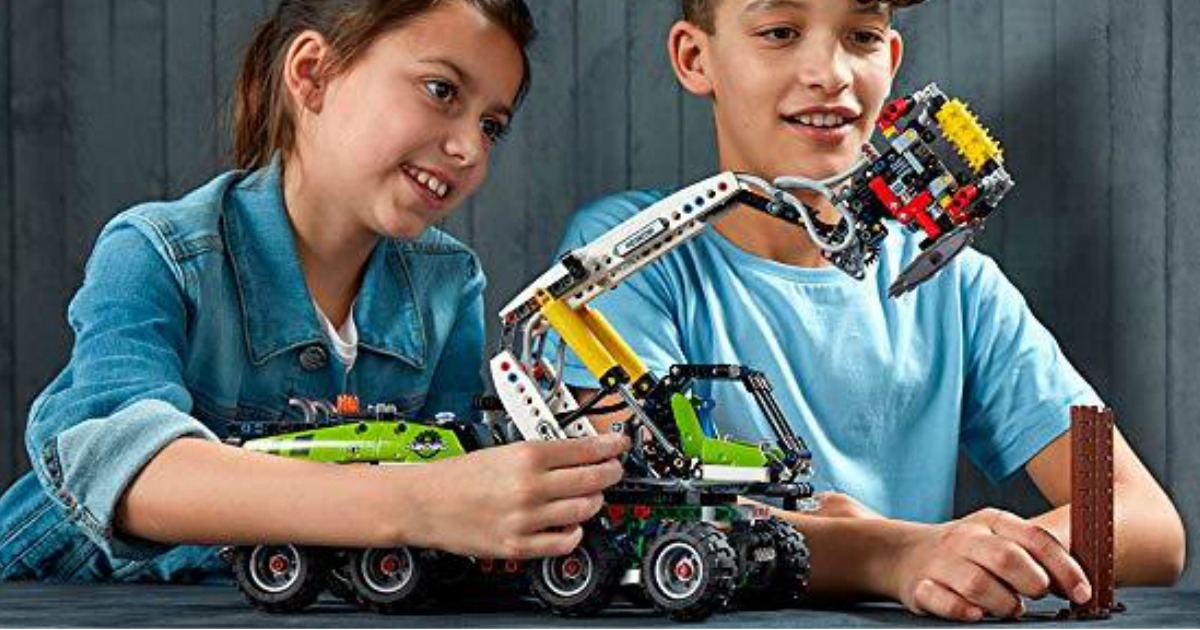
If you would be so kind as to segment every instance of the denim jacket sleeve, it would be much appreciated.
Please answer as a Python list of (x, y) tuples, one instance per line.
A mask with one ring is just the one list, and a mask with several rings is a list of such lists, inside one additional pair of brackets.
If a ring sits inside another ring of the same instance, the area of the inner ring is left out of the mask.
[(429, 416), (438, 412), (449, 411), (454, 413), (460, 418), (472, 418), (472, 397), (483, 392), (484, 388), (481, 372), (485, 341), (484, 310), (484, 293), (486, 286), (486, 278), (477, 259), (472, 255), (464, 273), (464, 283), (455, 321), (440, 355), (436, 359), (436, 368), (431, 379), (423, 414)]
[(114, 510), (134, 477), (169, 442), (188, 435), (216, 441), (217, 437), (190, 414), (192, 399), (183, 382), (187, 313), (183, 272), (167, 251), (153, 225), (135, 216), (115, 219), (100, 235), (86, 269), (84, 281), (67, 311), (75, 339), (70, 362), (62, 373), (32, 405), (25, 443), (42, 486), (63, 506), (72, 521), (111, 558), (143, 559), (163, 552), (169, 547), (116, 534), (113, 527)]

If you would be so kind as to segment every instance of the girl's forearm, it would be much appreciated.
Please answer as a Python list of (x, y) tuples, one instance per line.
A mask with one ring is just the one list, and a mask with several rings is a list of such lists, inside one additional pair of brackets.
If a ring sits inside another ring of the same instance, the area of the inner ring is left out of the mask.
[(167, 445), (135, 478), (117, 509), (114, 526), (118, 532), (161, 543), (224, 544), (290, 542), (315, 545), (377, 547), (406, 543), (419, 544), (420, 525), (415, 522), (419, 509), (395, 509), (411, 499), (410, 506), (418, 503), (412, 489), (420, 487), (421, 467), (342, 466), (295, 460), (256, 453), (208, 441), (184, 438)]

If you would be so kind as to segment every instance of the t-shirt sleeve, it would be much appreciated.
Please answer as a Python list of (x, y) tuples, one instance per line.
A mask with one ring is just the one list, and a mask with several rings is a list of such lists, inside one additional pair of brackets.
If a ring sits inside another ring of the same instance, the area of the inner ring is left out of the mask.
[[(595, 298), (588, 306), (600, 312), (626, 341), (651, 371), (661, 375), (673, 364), (684, 362), (684, 352), (676, 313), (674, 291), (666, 261), (660, 259), (630, 276), (616, 288)], [(556, 254), (556, 259), (569, 251), (593, 241), (657, 199), (647, 195), (628, 193), (593, 202), (579, 210), (569, 223)], [(568, 348), (563, 366), (563, 380), (571, 386), (583, 388), (600, 388), (597, 380)], [(546, 357), (554, 363), (559, 340), (553, 337), (548, 340)]]
[(1062, 352), (1052, 334), (1038, 321), (1019, 292), (991, 258), (972, 252), (963, 257), (963, 284), (966, 374), (962, 441), (969, 458), (995, 483), (1016, 472), (1039, 452), (1069, 429), (1069, 408), (1073, 405), (1100, 405), (1098, 395)]

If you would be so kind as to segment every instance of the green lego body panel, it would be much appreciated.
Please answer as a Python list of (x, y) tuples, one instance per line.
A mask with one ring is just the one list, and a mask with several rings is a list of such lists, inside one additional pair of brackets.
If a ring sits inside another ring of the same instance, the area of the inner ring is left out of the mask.
[(458, 437), (452, 430), (409, 422), (364, 420), (332, 426), (306, 430), (247, 441), (243, 446), (249, 450), (298, 459), (328, 463), (425, 463), (462, 455), (464, 449)]
[[(769, 463), (768, 453), (757, 445), (725, 439), (707, 437), (704, 433), (696, 413), (695, 404), (690, 398), (682, 394), (676, 393), (671, 398), (671, 405), (676, 425), (679, 431), (683, 453), (689, 457), (698, 458), (702, 464), (741, 467), (766, 467)], [(782, 457), (782, 453), (778, 452), (776, 457)]]

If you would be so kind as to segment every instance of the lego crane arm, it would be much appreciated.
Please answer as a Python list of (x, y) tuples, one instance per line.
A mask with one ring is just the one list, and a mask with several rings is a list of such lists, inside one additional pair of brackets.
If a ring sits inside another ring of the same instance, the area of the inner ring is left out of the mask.
[[(699, 181), (646, 208), (588, 244), (572, 250), (502, 309), (502, 328), (501, 351), (492, 361), (493, 382), (508, 414), (525, 439), (554, 439), (595, 433), (560, 378), (561, 362), (555, 367), (542, 356), (546, 332), (552, 327), (598, 380), (604, 393), (617, 393), (665, 450), (671, 448), (638, 403), (655, 389), (657, 380), (601, 314), (587, 307), (590, 301), (701, 232), (706, 225), (742, 203), (804, 229), (832, 263), (855, 278), (862, 278), (888, 231), (882, 221), (892, 218), (911, 231), (924, 232), (923, 253), (899, 276), (890, 293), (895, 297), (933, 276), (971, 242), (1013, 183), (1005, 169), (1000, 148), (961, 101), (949, 99), (933, 84), (922, 90), (887, 104), (877, 125), (888, 144), (882, 152), (867, 144), (862, 161), (844, 174), (822, 181), (784, 177), (769, 183), (753, 176), (727, 172)], [(843, 219), (835, 225), (824, 225), (791, 191), (811, 191), (829, 200)], [(938, 135), (960, 158), (956, 172), (941, 160), (945, 153), (937, 144)], [(792, 442), (781, 432), (782, 442)]]

